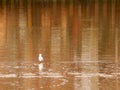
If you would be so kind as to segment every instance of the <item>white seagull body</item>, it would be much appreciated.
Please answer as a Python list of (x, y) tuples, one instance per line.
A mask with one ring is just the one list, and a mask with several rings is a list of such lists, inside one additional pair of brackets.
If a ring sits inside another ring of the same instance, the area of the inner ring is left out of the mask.
[(41, 53), (40, 55), (39, 53), (39, 57), (38, 58), (40, 62), (44, 60)]

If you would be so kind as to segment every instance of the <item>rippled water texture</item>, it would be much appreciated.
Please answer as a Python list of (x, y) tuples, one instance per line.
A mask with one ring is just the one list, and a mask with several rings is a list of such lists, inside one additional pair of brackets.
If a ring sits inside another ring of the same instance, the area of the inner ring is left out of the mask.
[[(120, 0), (81, 0), (75, 1), (69, 0), (65, 2), (62, 0), (58, 2), (54, 0), (53, 2), (49, 0), (49, 1), (30, 0), (0, 0), (0, 90), (120, 90), (120, 52), (119, 54), (120, 46), (120, 10)], [(41, 53), (44, 61), (40, 62), (38, 58)]]

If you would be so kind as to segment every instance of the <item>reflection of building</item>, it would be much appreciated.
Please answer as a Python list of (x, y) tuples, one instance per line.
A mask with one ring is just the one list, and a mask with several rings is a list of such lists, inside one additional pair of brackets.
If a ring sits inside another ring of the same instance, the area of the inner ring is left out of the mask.
[(70, 55), (70, 51), (68, 50), (70, 50), (70, 46), (68, 45), (70, 45), (69, 38), (69, 26), (68, 28), (69, 19), (68, 21), (69, 13), (68, 12), (69, 8), (62, 4), (61, 7), (61, 18), (60, 16), (61, 20), (60, 23), (61, 21), (60, 32), (61, 42), (60, 40), (61, 46), (61, 56), (63, 57), (61, 61), (70, 61), (70, 57), (69, 59)]
[[(104, 2), (103, 5), (101, 3), (100, 7), (102, 7), (100, 11), (98, 12), (102, 13), (100, 15), (99, 21), (100, 19), (100, 23), (99, 27), (100, 29), (99, 31), (101, 39), (100, 37), (99, 41), (100, 39), (99, 44), (99, 59), (103, 62), (105, 61), (109, 63), (110, 62), (114, 63), (115, 65), (114, 69), (115, 68), (116, 68), (113, 72), (110, 67), (109, 69), (110, 70), (106, 72), (110, 74), (112, 73), (116, 73), (114, 72), (118, 73), (118, 71), (116, 67), (118, 67), (118, 63), (117, 65), (118, 61), (118, 35), (117, 37), (118, 33), (117, 31), (118, 27), (117, 26), (118, 22), (115, 21), (118, 20), (118, 16), (119, 16), (117, 12), (116, 13), (117, 7), (117, 0), (112, 0), (110, 3)], [(116, 76), (116, 81), (115, 79), (112, 83), (113, 87), (112, 88), (116, 90), (118, 90), (118, 79)], [(102, 86), (106, 87), (105, 89), (104, 87), (104, 90), (108, 89), (107, 86), (110, 86), (111, 84), (110, 80), (108, 83), (107, 81), (107, 85), (104, 85), (102, 82), (102, 78), (100, 78), (101, 87)], [(104, 72), (105, 71), (105, 67), (104, 69), (100, 70), (100, 72)], [(114, 82), (116, 83), (113, 83)]]
[[(26, 59), (25, 58), (26, 55), (23, 54), (26, 54), (25, 49), (25, 44), (24, 44), (26, 40), (25, 37), (26, 39), (25, 35), (27, 27), (26, 23), (27, 24), (26, 20), (27, 22), (26, 16), (26, 12), (24, 10), (24, 6), (22, 0), (19, 5), (19, 36), (20, 42), (19, 40), (20, 47), (19, 48), (23, 50), (18, 52), (20, 53), (20, 55), (22, 59)], [(28, 54), (28, 57), (32, 56)], [(31, 53), (30, 50), (29, 53)], [(21, 46), (22, 46), (22, 47), (21, 48)]]
[[(57, 5), (53, 5), (52, 10), (52, 16), (51, 20), (52, 18), (51, 25), (52, 25), (51, 28), (51, 50), (50, 54), (51, 58), (51, 62), (57, 62), (61, 61), (61, 37), (59, 36), (61, 36), (60, 21), (61, 12), (56, 13), (57, 9), (61, 10)], [(55, 70), (56, 71), (54, 72), (59, 71), (60, 68), (56, 66), (53, 64), (51, 64), (51, 68)], [(52, 88), (52, 90), (57, 90), (55, 89), (61, 90), (59, 88), (55, 87), (56, 88)], [(59, 83), (59, 80), (56, 81)], [(52, 86), (52, 83), (51, 84)]]
[[(0, 2), (0, 62), (2, 62), (7, 58), (5, 58), (6, 56), (5, 52), (6, 54), (5, 44), (6, 46), (6, 9), (5, 2), (3, 3)], [(4, 72), (5, 69), (0, 67), (0, 73), (4, 73), (5, 71)], [(0, 64), (1, 64), (2, 63), (0, 63)]]
[[(5, 1), (2, 6), (1, 4), (2, 7), (0, 9), (0, 38), (1, 36), (0, 43), (0, 47), (6, 45), (5, 44), (6, 40), (6, 10)], [(4, 9), (1, 9), (2, 8)], [(3, 48), (4, 47), (2, 47), (2, 48)]]
[[(76, 0), (66, 0), (68, 1), (63, 0), (59, 5), (58, 0), (52, 0), (58, 3), (51, 3), (49, 4), (45, 2), (40, 4), (39, 0), (10, 0), (6, 3), (9, 5), (5, 5), (5, 0), (1, 0), (0, 3), (0, 37), (1, 35), (0, 44), (0, 52), (1, 50), (0, 56), (4, 56), (5, 60), (11, 60), (15, 62), (20, 61), (18, 62), (23, 63), (26, 61), (33, 62), (37, 62), (38, 54), (42, 53), (45, 58), (45, 61), (48, 65), (44, 64), (45, 69), (49, 70), (49, 68), (55, 71), (64, 72), (64, 68), (60, 68), (54, 63), (65, 62), (75, 62), (73, 69), (82, 73), (85, 73), (81, 76), (75, 77), (71, 79), (72, 85), (67, 84), (62, 89), (69, 90), (73, 90), (73, 88), (76, 90), (80, 89), (83, 90), (87, 89), (88, 90), (98, 90), (98, 83), (102, 83), (99, 85), (107, 87), (103, 82), (103, 78), (96, 76), (106, 68), (100, 68), (98, 61), (104, 62), (106, 59), (108, 63), (109, 62), (116, 62), (116, 67), (120, 66), (117, 64), (119, 61), (119, 47), (120, 49), (119, 42), (119, 37), (120, 39), (119, 32), (120, 34), (119, 27), (120, 22), (119, 19), (119, 6), (118, 1), (109, 0), (111, 2), (105, 1), (101, 1), (97, 0), (93, 3), (88, 2), (82, 0), (80, 5), (72, 3)], [(42, 81), (42, 79), (33, 79), (35, 80), (29, 79), (23, 79), (19, 81), (25, 90), (34, 87), (39, 87), (39, 84), (43, 86), (47, 84), (49, 86), (53, 86), (51, 82), (53, 79)], [(16, 71), (21, 73), (23, 71), (30, 72), (34, 73), (39, 72), (38, 67), (32, 70), (31, 68), (23, 69)], [(107, 82), (107, 85), (113, 84), (113, 89), (118, 89), (119, 85), (118, 86), (119, 81), (117, 76), (116, 78), (115, 83), (111, 82)], [(48, 89), (56, 90), (56, 89), (60, 90), (62, 88), (52, 87), (46, 87), (46, 90)], [(43, 65), (41, 63), (39, 68), (42, 72)], [(59, 67), (64, 67), (68, 64), (64, 64)], [(86, 76), (92, 74), (92, 77)], [(56, 80), (56, 83), (59, 83), (59, 80)], [(4, 57), (0, 57), (1, 61)], [(110, 70), (108, 73), (114, 72)], [(69, 65), (68, 68), (72, 68)], [(119, 71), (116, 69), (116, 73)], [(82, 64), (79, 63), (81, 60)]]
[[(98, 6), (94, 7), (93, 7), (88, 3), (87, 2), (86, 8), (85, 12), (86, 10), (86, 12), (84, 17), (85, 21), (83, 21), (83, 25), (85, 26), (82, 26), (82, 43), (81, 54), (81, 58), (82, 62), (83, 62), (81, 66), (82, 70), (81, 71), (83, 74), (81, 78), (81, 90), (96, 90), (100, 89), (98, 87), (98, 76), (94, 76), (94, 75), (98, 73), (99, 72), (98, 68), (99, 69), (97, 62), (98, 62), (98, 31), (97, 27), (98, 28), (97, 26), (96, 28), (97, 24), (96, 22), (98, 22), (97, 19), (98, 21), (96, 13), (98, 10)], [(92, 74), (93, 76), (89, 76)], [(97, 11), (96, 9), (97, 7)], [(93, 69), (94, 67), (94, 71)], [(94, 15), (91, 15), (92, 14)]]
[(6, 42), (7, 52), (11, 53), (11, 57), (7, 56), (9, 57), (9, 60), (13, 60), (14, 61), (15, 60), (16, 62), (16, 59), (17, 55), (16, 55), (18, 48), (18, 18), (19, 20), (18, 16), (19, 12), (18, 14), (18, 6), (15, 6), (14, 3), (11, 3), (11, 5), (6, 6), (6, 11), (7, 9), (6, 16), (6, 21), (7, 19), (6, 24)]

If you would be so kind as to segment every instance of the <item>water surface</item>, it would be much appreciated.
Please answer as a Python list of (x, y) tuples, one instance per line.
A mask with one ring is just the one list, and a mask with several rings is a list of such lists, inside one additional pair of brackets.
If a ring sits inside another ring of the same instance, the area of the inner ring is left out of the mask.
[[(87, 1), (77, 3), (72, 1), (68, 2), (53, 2), (42, 2), (30, 0), (28, 2), (16, 0), (4, 1), (6, 0), (1, 0), (0, 5), (0, 89), (3, 90), (65, 90), (119, 90), (120, 86), (120, 65), (119, 60), (120, 56), (119, 52), (120, 48), (119, 46), (120, 40), (120, 20), (119, 22), (120, 16), (119, 10), (120, 8), (119, 1), (117, 0), (101, 1), (97, 0), (94, 2)], [(39, 62), (38, 57), (41, 52), (42, 56), (43, 54), (44, 62)]]

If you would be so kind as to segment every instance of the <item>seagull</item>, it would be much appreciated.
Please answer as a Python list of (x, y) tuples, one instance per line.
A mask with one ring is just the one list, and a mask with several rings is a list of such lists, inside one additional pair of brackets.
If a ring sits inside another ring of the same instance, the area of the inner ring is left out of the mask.
[(44, 60), (41, 53), (40, 55), (39, 53), (39, 57), (38, 58), (41, 63), (43, 60)]

